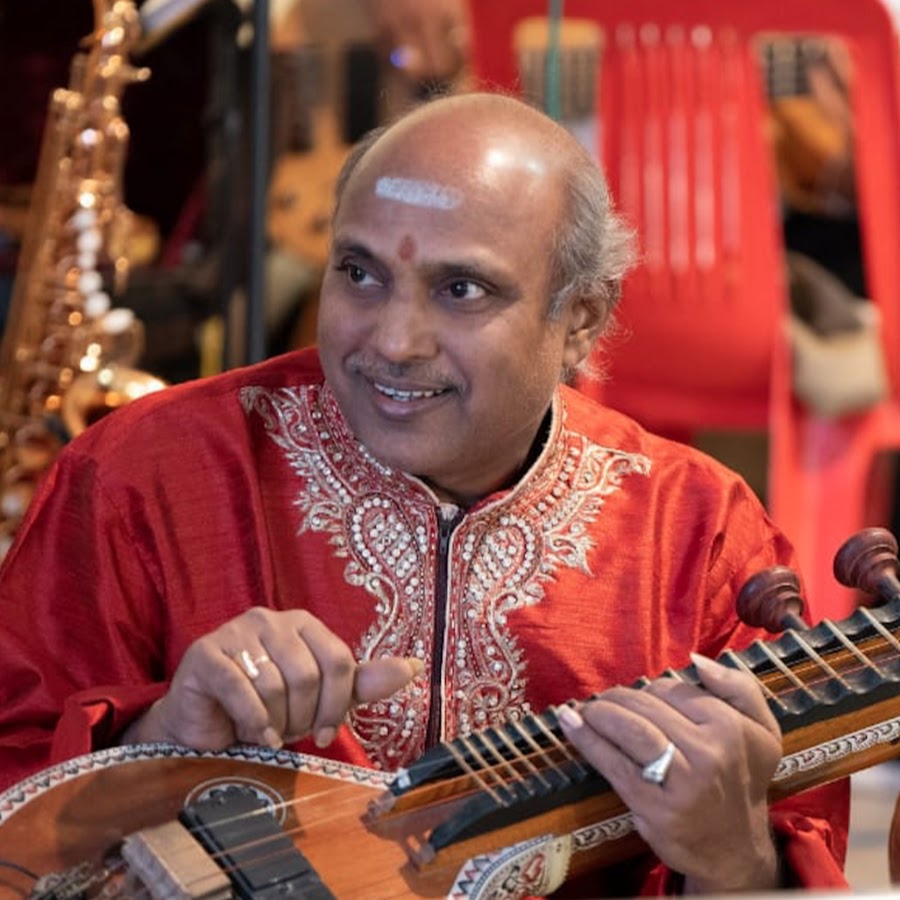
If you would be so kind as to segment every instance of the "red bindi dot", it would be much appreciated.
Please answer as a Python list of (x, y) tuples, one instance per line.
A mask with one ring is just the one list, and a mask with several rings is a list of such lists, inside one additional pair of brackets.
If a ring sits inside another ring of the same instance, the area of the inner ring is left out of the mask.
[(398, 255), (402, 260), (407, 261), (413, 257), (416, 248), (415, 243), (411, 236), (407, 235), (401, 241), (398, 248)]

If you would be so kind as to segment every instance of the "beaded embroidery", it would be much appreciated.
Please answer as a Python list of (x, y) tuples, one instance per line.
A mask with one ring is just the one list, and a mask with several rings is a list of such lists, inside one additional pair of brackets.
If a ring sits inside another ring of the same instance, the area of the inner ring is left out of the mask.
[(294, 502), (300, 514), (298, 533), (308, 530), (328, 533), (336, 556), (346, 559), (345, 581), (366, 591), (374, 600), (374, 620), (354, 650), (360, 661), (391, 655), (418, 656), (427, 668), (412, 686), (388, 700), (355, 708), (351, 714), (351, 727), (374, 763), (390, 770), (413, 761), (424, 750), (430, 700), (427, 688), (435, 665), (442, 667), (442, 734), (457, 735), (531, 713), (525, 695), (527, 662), (507, 622), (510, 612), (542, 601), (545, 584), (562, 565), (590, 572), (588, 557), (593, 544), (589, 531), (608, 496), (618, 490), (626, 474), (650, 474), (648, 458), (603, 447), (565, 429), (563, 404), (556, 401), (552, 434), (540, 458), (520, 484), (499, 500), (464, 516), (450, 540), (443, 659), (429, 659), (434, 640), (439, 506), (433, 494), (418, 480), (396, 472), (378, 462), (352, 437), (332, 394), (325, 386), (279, 389), (247, 388), (241, 393), (245, 409), (260, 414), (270, 435), (301, 482)]

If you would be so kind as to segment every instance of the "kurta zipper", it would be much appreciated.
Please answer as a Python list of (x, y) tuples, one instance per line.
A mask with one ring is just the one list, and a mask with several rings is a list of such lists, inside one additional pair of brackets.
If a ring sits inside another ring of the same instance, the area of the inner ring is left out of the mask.
[(432, 650), (432, 665), (429, 714), (426, 735), (426, 749), (442, 741), (442, 728), (443, 704), (442, 700), (444, 676), (444, 646), (447, 624), (447, 610), (449, 595), (449, 551), (453, 532), (464, 515), (463, 511), (454, 506), (442, 505), (439, 511), (437, 560), (435, 584), (435, 617)]

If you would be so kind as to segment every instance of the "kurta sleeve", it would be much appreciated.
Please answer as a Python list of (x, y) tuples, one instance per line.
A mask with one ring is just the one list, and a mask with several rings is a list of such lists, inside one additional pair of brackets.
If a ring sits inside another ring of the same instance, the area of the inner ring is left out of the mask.
[(114, 743), (119, 732), (164, 690), (159, 593), (145, 559), (145, 538), (136, 531), (134, 510), (131, 523), (110, 500), (92, 463), (70, 447), (62, 454), (37, 493), (0, 576), (0, 789), (46, 766), (94, 748)]
[(783, 884), (790, 888), (825, 889), (848, 886), (843, 870), (846, 858), (849, 822), (850, 784), (848, 779), (843, 779), (832, 784), (805, 792), (773, 806), (771, 817), (774, 833), (779, 846), (783, 865)]

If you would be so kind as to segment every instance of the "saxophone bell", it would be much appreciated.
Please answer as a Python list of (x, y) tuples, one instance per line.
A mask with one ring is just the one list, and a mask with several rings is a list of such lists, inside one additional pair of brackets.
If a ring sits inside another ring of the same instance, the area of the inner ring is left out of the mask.
[(136, 368), (135, 364), (143, 353), (145, 332), (143, 324), (130, 309), (117, 307), (109, 310), (97, 320), (90, 340), (85, 343), (83, 355), (79, 363), (79, 371), (63, 395), (60, 407), (60, 416), (67, 435), (73, 438), (109, 412), (141, 396), (164, 388), (166, 384), (163, 380)]
[(167, 383), (145, 371), (110, 361), (94, 372), (83, 372), (75, 378), (63, 397), (61, 407), (61, 419), (67, 435), (74, 438), (92, 424), (116, 409), (140, 397), (165, 388)]

